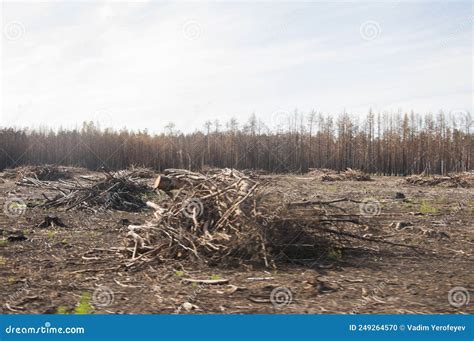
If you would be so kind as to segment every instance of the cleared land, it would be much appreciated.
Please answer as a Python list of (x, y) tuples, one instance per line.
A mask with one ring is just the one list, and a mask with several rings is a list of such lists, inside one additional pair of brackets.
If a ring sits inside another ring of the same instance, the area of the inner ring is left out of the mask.
[[(2, 240), (0, 247), (1, 313), (75, 313), (79, 305), (93, 313), (414, 313), (474, 313), (473, 297), (469, 304), (456, 307), (448, 302), (448, 292), (455, 287), (462, 287), (474, 293), (474, 188), (412, 185), (397, 177), (373, 177), (373, 181), (324, 181), (312, 175), (263, 175), (263, 179), (268, 180), (284, 194), (291, 193), (291, 201), (318, 199), (328, 201), (345, 197), (362, 202), (368, 199), (379, 203), (379, 209), (371, 207), (364, 223), (350, 231), (366, 238), (379, 238), (399, 246), (378, 242), (353, 243), (353, 247), (344, 247), (325, 250), (319, 257), (309, 259), (283, 249), (275, 268), (252, 262), (231, 265), (217, 262), (207, 264), (189, 259), (165, 259), (159, 257), (147, 262), (129, 264), (130, 254), (121, 250), (130, 246), (127, 236), (129, 224), (142, 224), (152, 219), (154, 210), (128, 212), (111, 209), (94, 213), (79, 209), (65, 211), (64, 207), (42, 208), (34, 205), (54, 196), (55, 190), (17, 184), (19, 180), (5, 176), (0, 183), (1, 208), (8, 198), (21, 197), (29, 207), (16, 218), (0, 213)], [(272, 304), (271, 293), (280, 286), (291, 291), (291, 300), (286, 292), (281, 305)], [(159, 194), (146, 191), (142, 200), (159, 201)], [(225, 283), (209, 284), (191, 283), (187, 279), (205, 279)], [(347, 203), (346, 209), (359, 212), (361, 203)], [(101, 174), (82, 170), (76, 176), (84, 175), (94, 177)], [(151, 187), (155, 179), (151, 177), (145, 180)], [(56, 222), (44, 223), (47, 215)]]

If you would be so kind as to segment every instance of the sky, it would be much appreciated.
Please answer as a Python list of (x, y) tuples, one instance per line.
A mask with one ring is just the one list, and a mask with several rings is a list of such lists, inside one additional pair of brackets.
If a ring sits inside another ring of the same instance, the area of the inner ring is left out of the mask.
[(73, 128), (90, 119), (104, 127), (142, 129), (160, 133), (170, 121), (182, 132), (202, 129), (205, 121), (219, 119), (223, 126), (232, 116), (243, 124), (253, 112), (270, 127), (278, 125), (283, 117), (296, 109), (301, 112), (315, 111), (336, 115), (345, 111), (355, 116), (365, 116), (370, 109), (376, 112), (414, 111), (422, 113), (444, 111), (473, 111), (473, 10), (471, 1), (431, 1), (325, 2), (317, 1), (267, 2), (261, 1), (217, 2), (139, 1), (51, 1), (1, 2), (1, 101), (0, 126)]

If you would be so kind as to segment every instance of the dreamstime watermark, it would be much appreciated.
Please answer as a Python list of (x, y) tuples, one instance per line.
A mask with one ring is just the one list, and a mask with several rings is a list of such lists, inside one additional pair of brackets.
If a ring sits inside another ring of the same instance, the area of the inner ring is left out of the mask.
[(468, 290), (466, 288), (462, 287), (453, 287), (448, 293), (448, 301), (450, 305), (454, 307), (459, 308), (465, 305), (467, 306), (469, 304), (470, 298), (470, 294)]
[(94, 290), (92, 297), (92, 301), (91, 301), (94, 306), (97, 306), (102, 307), (111, 305), (114, 301), (114, 292), (108, 287), (104, 286), (100, 286)]
[(278, 287), (273, 289), (270, 295), (270, 300), (273, 306), (279, 308), (286, 306), (292, 303), (293, 299), (292, 291), (289, 288), (285, 287)]
[[(275, 220), (277, 220), (280, 216), (281, 212), (285, 210), (288, 206), (292, 202), (298, 199), (300, 195), (297, 191), (293, 193), (287, 194), (286, 193), (283, 195), (283, 199), (280, 205), (271, 212), (268, 216), (263, 219), (262, 224), (264, 226), (266, 226), (270, 224)], [(316, 198), (316, 196), (311, 196), (308, 200), (310, 201)], [(268, 193), (263, 195), (269, 195), (273, 193), (271, 188)]]
[(15, 41), (20, 39), (25, 35), (26, 31), (25, 27), (24, 26), (21, 22), (10, 22), (4, 26), (3, 32), (6, 39), (11, 41)]
[(184, 37), (189, 40), (197, 40), (201, 37), (203, 33), (203, 29), (201, 24), (198, 22), (194, 20), (187, 20), (182, 26), (182, 32)]
[(8, 303), (14, 304), (16, 302), (28, 292), (30, 286), (30, 282), (27, 280), (26, 280), (22, 287), (18, 289), (15, 293), (11, 294), (8, 298)]
[(371, 20), (369, 20), (361, 24), (359, 28), (360, 34), (362, 38), (363, 39), (367, 41), (372, 41), (378, 38), (381, 34), (381, 28), (379, 23), (375, 21)]
[(17, 218), (23, 215), (26, 211), (27, 206), (23, 199), (16, 197), (12, 198), (9, 198), (5, 201), (3, 210), (6, 216), (10, 217), (11, 218)]
[(380, 304), (381, 300), (380, 296), (384, 296), (385, 289), (387, 284), (383, 281), (379, 282), (376, 287), (372, 289), (370, 293), (366, 298), (362, 299), (360, 299), (360, 303), (352, 309), (352, 313), (355, 314), (359, 313), (360, 309), (367, 305), (372, 301), (379, 302)]
[(275, 129), (280, 130), (284, 129), (285, 126), (289, 126), (290, 122), (290, 112), (285, 110), (275, 110), (271, 115), (271, 128)]
[(449, 114), (453, 122), (454, 128), (461, 129), (469, 129), (473, 126), (474, 122), (472, 115), (469, 111), (465, 110), (451, 110)]
[(53, 327), (50, 322), (44, 322), (44, 326), (36, 327), (17, 327), (10, 325), (5, 328), (5, 333), (8, 334), (85, 334), (85, 328), (81, 327)]
[(202, 201), (198, 198), (192, 198), (185, 201), (182, 208), (182, 211), (185, 216), (192, 219), (196, 218), (202, 215), (204, 211), (204, 209)]
[(365, 217), (372, 217), (380, 215), (381, 211), (381, 206), (379, 201), (373, 198), (365, 198), (359, 205), (359, 210), (361, 215)]
[(93, 123), (98, 125), (99, 128), (103, 130), (103, 129), (112, 128), (113, 126), (113, 117), (111, 113), (106, 109), (100, 109), (94, 112)]

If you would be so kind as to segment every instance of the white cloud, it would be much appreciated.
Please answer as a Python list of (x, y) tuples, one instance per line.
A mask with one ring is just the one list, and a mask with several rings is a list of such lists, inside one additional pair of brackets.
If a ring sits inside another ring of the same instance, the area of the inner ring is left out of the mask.
[[(465, 69), (472, 68), (472, 50), (466, 42), (470, 37), (465, 26), (456, 26), (458, 12), (452, 12), (452, 21), (434, 27), (435, 16), (408, 22), (403, 9), (346, 3), (340, 4), (277, 4), (157, 3), (142, 1), (131, 3), (109, 2), (45, 3), (34, 5), (5, 5), (4, 21), (21, 21), (27, 29), (25, 36), (19, 41), (3, 41), (3, 124), (73, 126), (97, 117), (97, 112), (110, 112), (115, 127), (146, 128), (159, 132), (168, 121), (174, 121), (181, 130), (200, 128), (206, 119), (236, 117), (243, 121), (254, 111), (265, 117), (278, 108), (308, 110), (313, 107), (336, 114), (344, 109), (364, 114), (369, 108), (431, 110), (466, 107), (472, 110), (472, 79)], [(360, 37), (359, 24), (374, 17), (379, 22), (383, 31), (377, 39), (367, 42)], [(182, 27), (190, 20), (198, 25), (198, 39), (188, 39)], [(398, 18), (404, 25), (396, 24)]]

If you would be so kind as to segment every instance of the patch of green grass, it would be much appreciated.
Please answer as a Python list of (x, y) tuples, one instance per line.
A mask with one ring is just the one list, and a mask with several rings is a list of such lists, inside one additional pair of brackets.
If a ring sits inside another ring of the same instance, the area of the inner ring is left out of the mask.
[(429, 203), (427, 201), (423, 200), (420, 205), (419, 212), (423, 214), (435, 214), (439, 211)]
[(471, 199), (468, 203), (469, 210), (471, 214), (474, 214), (474, 199)]
[(331, 260), (341, 260), (342, 258), (342, 250), (338, 249), (331, 249), (328, 253), (327, 257), (328, 256)]
[(83, 292), (80, 299), (79, 303), (76, 307), (75, 310), (75, 314), (89, 314), (93, 309), (92, 305), (90, 303), (91, 298), (91, 294), (88, 292)]
[(8, 245), (8, 240), (6, 239), (0, 239), (0, 247), (4, 247)]
[(65, 314), (69, 314), (67, 307), (63, 306), (59, 306), (57, 309), (56, 314), (60, 314), (64, 315)]
[(57, 231), (49, 230), (51, 231), (48, 231), (47, 235), (49, 238), (53, 238), (57, 233)]
[(210, 279), (213, 280), (220, 280), (222, 277), (220, 275), (214, 274), (212, 275), (211, 275)]
[(333, 185), (329, 185), (325, 187), (325, 191), (328, 192), (337, 192), (339, 190), (337, 186)]
[(175, 271), (175, 275), (179, 277), (184, 277), (185, 274), (184, 271), (177, 271), (179, 270)]

